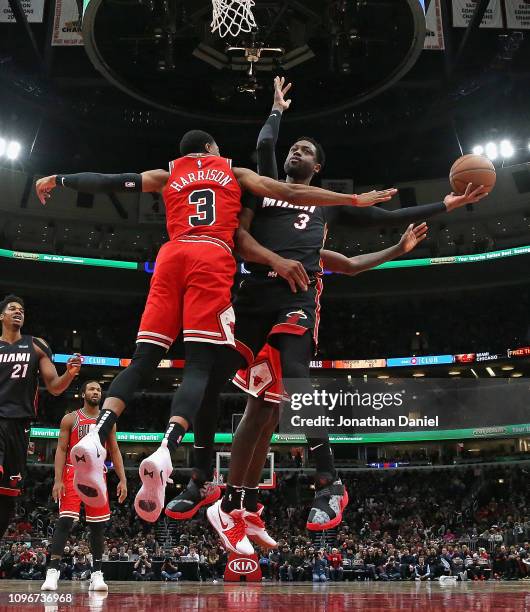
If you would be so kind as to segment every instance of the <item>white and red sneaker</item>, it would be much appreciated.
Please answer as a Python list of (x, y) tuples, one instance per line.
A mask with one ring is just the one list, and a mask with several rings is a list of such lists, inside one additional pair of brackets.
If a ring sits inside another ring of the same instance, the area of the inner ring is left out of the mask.
[(167, 447), (167, 441), (164, 440), (159, 448), (152, 454), (141, 462), (139, 470), (142, 485), (136, 496), (134, 504), (137, 513), (139, 517), (148, 522), (155, 522), (158, 518), (164, 508), (166, 483), (170, 480), (170, 477), (173, 470), (170, 453)]
[(206, 512), (209, 522), (217, 532), (225, 548), (232, 552), (244, 555), (250, 555), (254, 554), (254, 549), (250, 541), (246, 535), (246, 524), (244, 518), (245, 510), (241, 509), (233, 510), (229, 513), (224, 512), (221, 507), (222, 500), (219, 500), (208, 508)]
[(96, 508), (104, 506), (107, 501), (107, 487), (105, 477), (105, 460), (107, 452), (105, 448), (100, 441), (99, 434), (95, 431), (91, 431), (80, 440), (70, 451), (70, 461), (74, 468), (74, 474), (73, 485), (81, 501), (88, 506)]
[(245, 510), (243, 518), (246, 526), (246, 534), (249, 539), (266, 549), (277, 548), (278, 544), (267, 532), (266, 529), (265, 524), (261, 517), (264, 507), (262, 504), (258, 504), (258, 509), (256, 512), (252, 512)]

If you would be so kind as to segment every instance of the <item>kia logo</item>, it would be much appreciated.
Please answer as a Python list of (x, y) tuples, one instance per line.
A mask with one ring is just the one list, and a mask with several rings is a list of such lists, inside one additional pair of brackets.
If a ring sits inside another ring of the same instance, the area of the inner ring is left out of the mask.
[(255, 572), (258, 568), (258, 564), (255, 560), (251, 559), (235, 559), (230, 561), (228, 565), (229, 569), (234, 572), (240, 574), (249, 574)]

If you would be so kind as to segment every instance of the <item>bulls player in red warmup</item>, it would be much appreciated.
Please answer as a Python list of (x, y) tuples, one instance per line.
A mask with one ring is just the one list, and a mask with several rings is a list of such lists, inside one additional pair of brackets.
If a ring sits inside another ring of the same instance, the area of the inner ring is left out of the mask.
[(0, 322), (1, 326), (0, 345), (0, 539), (2, 539), (14, 512), (16, 498), (21, 492), (21, 481), (25, 471), (31, 421), (35, 419), (37, 410), (39, 373), (48, 391), (53, 395), (59, 395), (67, 389), (81, 368), (81, 358), (77, 355), (68, 360), (65, 373), (59, 376), (52, 361), (52, 352), (47, 343), (40, 338), (20, 334), (25, 318), (24, 300), (14, 295), (8, 295), (0, 303)]
[[(90, 173), (50, 176), (37, 181), (36, 189), (41, 202), (45, 203), (54, 187), (67, 187), (91, 193), (125, 191), (162, 192), (165, 201), (169, 242), (162, 246), (158, 255), (149, 293), (137, 336), (137, 347), (130, 366), (113, 380), (95, 429), (72, 449), (71, 455), (75, 470), (74, 485), (82, 501), (90, 505), (103, 505), (105, 498), (105, 485), (102, 473), (105, 450), (103, 445), (115, 423), (141, 382), (153, 375), (160, 361), (182, 330), (185, 344), (185, 365), (182, 383), (172, 402), (170, 422), (160, 448), (140, 464), (141, 487), (135, 499), (135, 508), (141, 518), (154, 523), (164, 506), (165, 485), (173, 469), (170, 452), (177, 447), (201, 405), (211, 378), (222, 370), (224, 379), (235, 371), (240, 363), (252, 361), (254, 353), (262, 346), (250, 347), (237, 343), (234, 337), (234, 313), (231, 303), (231, 289), (236, 268), (232, 252), (235, 234), (238, 229), (242, 190), (258, 196), (269, 196), (301, 205), (332, 206), (336, 205), (367, 206), (390, 199), (395, 189), (359, 195), (340, 194), (306, 185), (282, 183), (242, 168), (232, 168), (231, 160), (221, 157), (215, 139), (205, 132), (195, 130), (185, 134), (180, 143), (181, 157), (169, 163), (169, 171), (153, 170), (137, 174), (105, 175)], [(258, 261), (266, 260), (279, 275), (288, 275), (289, 262), (265, 249), (257, 252)], [(243, 359), (225, 358), (225, 347), (238, 350)], [(246, 231), (239, 229), (239, 241), (257, 243)], [(303, 275), (296, 280), (304, 286), (307, 277)], [(301, 269), (300, 263), (293, 263), (295, 273)]]
[[(81, 396), (83, 400), (83, 407), (65, 415), (61, 421), (59, 438), (55, 456), (55, 480), (52, 492), (52, 496), (59, 505), (59, 518), (56, 523), (51, 545), (51, 558), (45, 581), (41, 588), (45, 591), (56, 591), (59, 577), (59, 564), (62, 557), (65, 545), (75, 521), (79, 519), (81, 501), (73, 486), (73, 467), (69, 459), (70, 451), (95, 425), (100, 412), (101, 386), (97, 381), (86, 381), (81, 388)], [(90, 524), (90, 546), (93, 558), (93, 570), (89, 590), (107, 591), (108, 587), (105, 583), (101, 569), (104, 546), (104, 530), (110, 518), (109, 496), (102, 507), (85, 506), (86, 521)], [(127, 485), (123, 462), (116, 438), (116, 429), (114, 428), (108, 438), (106, 444), (119, 481), (117, 489), (118, 502), (122, 503), (127, 498)]]

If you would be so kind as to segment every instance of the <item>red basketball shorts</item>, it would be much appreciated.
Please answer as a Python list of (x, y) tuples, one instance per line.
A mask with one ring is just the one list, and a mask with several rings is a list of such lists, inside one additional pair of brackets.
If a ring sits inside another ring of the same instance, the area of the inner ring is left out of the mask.
[(255, 397), (262, 397), (265, 401), (279, 404), (284, 400), (289, 399), (284, 389), (282, 381), (282, 371), (279, 351), (268, 344), (266, 344), (261, 350), (252, 364), (246, 369), (242, 369), (237, 372), (232, 381), (237, 386), (244, 391)]
[(235, 317), (231, 302), (231, 290), (236, 269), (236, 264), (230, 249), (223, 241), (205, 236), (186, 236), (163, 245), (158, 253), (149, 293), (137, 336), (137, 342), (147, 342), (169, 349), (182, 330), (185, 341), (205, 342), (235, 347), (234, 332)]
[[(65, 489), (65, 495), (60, 498), (59, 505), (59, 517), (79, 518), (79, 515), (81, 502), (74, 488), (73, 484), (74, 470), (73, 466), (67, 465), (63, 473), (63, 481)], [(90, 506), (85, 505), (86, 522), (102, 522), (110, 520), (110, 510), (109, 501), (107, 497), (106, 505), (99, 508), (95, 508)]]

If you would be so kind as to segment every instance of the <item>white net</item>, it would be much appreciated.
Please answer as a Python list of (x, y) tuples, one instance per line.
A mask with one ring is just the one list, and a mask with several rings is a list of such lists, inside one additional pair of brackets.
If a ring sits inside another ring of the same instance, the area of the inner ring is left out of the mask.
[(219, 36), (223, 38), (228, 35), (235, 37), (241, 32), (249, 33), (257, 26), (251, 9), (255, 6), (255, 0), (212, 0), (213, 5), (212, 32), (218, 32)]

